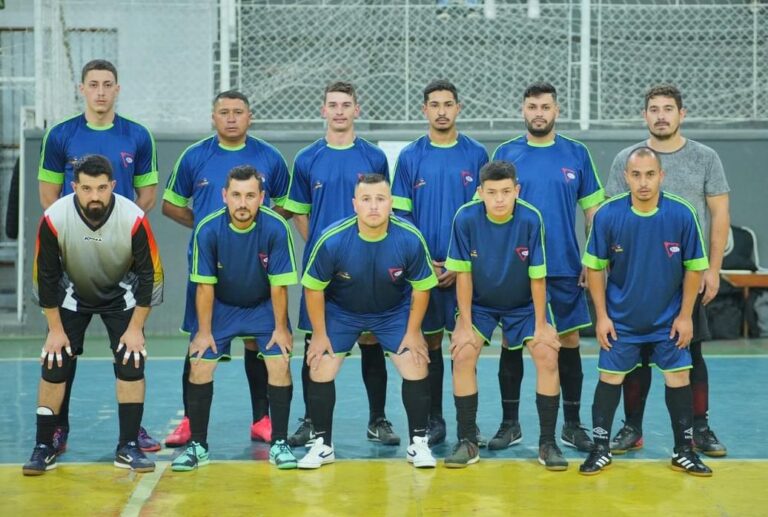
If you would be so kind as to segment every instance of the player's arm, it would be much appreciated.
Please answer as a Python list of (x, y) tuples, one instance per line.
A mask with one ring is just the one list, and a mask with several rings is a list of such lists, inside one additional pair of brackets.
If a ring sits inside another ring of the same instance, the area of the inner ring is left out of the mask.
[(192, 210), (185, 206), (179, 206), (169, 202), (167, 199), (163, 201), (162, 210), (163, 215), (186, 227), (190, 228), (194, 228), (194, 215)]
[(293, 212), (291, 212), (278, 205), (275, 205), (270, 208), (282, 217), (287, 220), (292, 218), (294, 216)]
[(305, 288), (305, 301), (309, 318), (312, 325), (312, 335), (306, 356), (306, 360), (309, 367), (313, 369), (317, 368), (322, 357), (326, 354), (335, 357), (327, 332), (325, 322), (325, 301), (324, 290), (318, 290), (309, 288)]
[(553, 326), (549, 324), (546, 318), (547, 308), (547, 299), (545, 277), (540, 278), (531, 278), (530, 282), (535, 318), (535, 328), (532, 346), (536, 346), (542, 344), (549, 346), (556, 350), (560, 350), (560, 344), (557, 333)]
[(292, 350), (293, 338), (288, 326), (288, 295), (287, 286), (283, 285), (272, 285), (270, 288), (270, 293), (274, 316), (275, 329), (270, 340), (266, 348), (276, 345), (280, 348), (283, 358), (288, 362)]
[(67, 160), (66, 149), (59, 136), (58, 126), (52, 126), (45, 134), (42, 143), (40, 161), (38, 171), (38, 179), (39, 197), (41, 205), (44, 211), (54, 203), (60, 196), (62, 191)]
[(123, 355), (122, 363), (127, 364), (128, 360), (132, 358), (137, 369), (140, 365), (140, 354), (146, 358), (145, 339), (143, 331), (145, 323), (151, 310), (151, 306), (140, 306), (136, 305), (126, 330), (120, 338), (117, 350), (117, 354), (124, 350)]
[(39, 197), (42, 208), (44, 211), (48, 208), (60, 197), (62, 190), (62, 185), (51, 183), (42, 180), (38, 182), (39, 186)]
[(149, 213), (156, 205), (156, 184), (154, 185), (149, 185), (141, 187), (137, 187), (134, 189), (136, 194), (135, 202), (145, 213)]
[(475, 333), (473, 328), (472, 321), (473, 280), (471, 271), (458, 271), (456, 278), (456, 288), (458, 312), (459, 312), (454, 332), (451, 337), (451, 345), (450, 350), (454, 357), (463, 346), (481, 346), (482, 342)]
[(698, 292), (703, 293), (702, 302), (705, 305), (711, 302), (718, 293), (720, 284), (720, 275), (725, 247), (727, 242), (730, 225), (729, 204), (729, 195), (725, 193), (720, 195), (706, 197), (707, 207), (710, 213), (710, 230), (709, 269), (703, 273)]
[(39, 225), (38, 233), (35, 275), (34, 281), (37, 289), (37, 297), (46, 317), (48, 325), (48, 331), (41, 355), (41, 365), (47, 360), (48, 368), (52, 368), (54, 359), (56, 359), (58, 365), (62, 366), (62, 350), (71, 355), (69, 340), (64, 330), (60, 315), (58, 304), (58, 286), (63, 270), (59, 254), (58, 241), (52, 223), (44, 216)]
[(196, 357), (196, 363), (199, 363), (203, 355), (209, 347), (215, 353), (217, 353), (217, 347), (212, 332), (212, 317), (214, 301), (214, 284), (208, 283), (197, 283), (195, 299), (195, 306), (198, 323), (198, 330), (189, 345), (189, 356), (192, 358)]
[(612, 321), (608, 315), (607, 311), (606, 296), (606, 282), (605, 271), (602, 269), (592, 269), (590, 266), (587, 271), (588, 286), (595, 310), (596, 317), (595, 330), (597, 339), (600, 346), (605, 350), (609, 350), (612, 346), (608, 338), (611, 337), (614, 341), (617, 340), (617, 335)]
[[(598, 208), (598, 206), (593, 206), (584, 210), (585, 224), (585, 236), (589, 237), (591, 230), (594, 215)], [(584, 288), (588, 287), (588, 280), (587, 267), (583, 266), (580, 274), (579, 281), (579, 285)]]
[(429, 298), (430, 294), (429, 290), (421, 290), (414, 288), (411, 293), (410, 308), (408, 320), (405, 334), (396, 353), (401, 354), (407, 350), (411, 352), (413, 359), (417, 365), (429, 362), (429, 358), (427, 346), (424, 336), (421, 330), (423, 319), (429, 303)]
[(308, 215), (304, 214), (299, 214), (293, 213), (292, 219), (294, 226), (306, 243), (308, 239), (309, 219)]
[(673, 322), (669, 338), (674, 339), (677, 335), (677, 340), (676, 345), (680, 348), (684, 348), (688, 346), (693, 336), (693, 328), (692, 315), (694, 306), (702, 280), (703, 271), (686, 270), (683, 282), (683, 294), (681, 308), (680, 312)]

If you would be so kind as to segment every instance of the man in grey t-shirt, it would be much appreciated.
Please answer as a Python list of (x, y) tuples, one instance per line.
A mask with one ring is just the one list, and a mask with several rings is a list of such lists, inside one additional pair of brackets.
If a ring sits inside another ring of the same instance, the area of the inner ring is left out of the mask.
[[(730, 224), (729, 211), (729, 188), (721, 161), (714, 150), (698, 142), (682, 137), (680, 126), (686, 115), (680, 91), (670, 84), (653, 87), (646, 92), (643, 115), (650, 133), (648, 139), (620, 151), (614, 159), (605, 189), (606, 196), (613, 196), (628, 190), (623, 173), (629, 153), (638, 146), (648, 146), (658, 153), (665, 174), (665, 190), (685, 198), (696, 210), (707, 245), (710, 267), (704, 273), (694, 313), (694, 338), (690, 345), (693, 364), (691, 374), (694, 414), (693, 438), (697, 448), (707, 456), (725, 456), (728, 452), (708, 426), (708, 373), (702, 354), (702, 341), (709, 338), (705, 307), (718, 293), (721, 267)], [(648, 360), (644, 357), (643, 366), (636, 369), (624, 379), (625, 425), (611, 442), (612, 453), (619, 454), (643, 447), (642, 422), (646, 396), (650, 388), (651, 376)]]

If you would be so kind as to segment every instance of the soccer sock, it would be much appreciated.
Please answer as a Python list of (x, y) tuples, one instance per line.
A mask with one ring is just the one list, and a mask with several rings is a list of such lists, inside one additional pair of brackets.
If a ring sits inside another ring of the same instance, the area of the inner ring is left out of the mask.
[(36, 444), (44, 444), (50, 447), (53, 447), (53, 438), (58, 420), (58, 415), (53, 414), (49, 408), (38, 408), (36, 416)]
[(597, 385), (594, 396), (592, 408), (592, 428), (594, 443), (605, 447), (609, 448), (612, 423), (621, 397), (621, 385), (615, 385), (604, 382), (600, 380)]
[(306, 333), (304, 339), (304, 352), (301, 371), (302, 389), (302, 395), (305, 407), (304, 419), (306, 420), (310, 419), (310, 411), (309, 404), (308, 387), (310, 383), (309, 371), (309, 367), (307, 363), (307, 353), (312, 334), (310, 333)]
[(693, 419), (692, 402), (692, 390), (690, 385), (677, 388), (672, 388), (666, 385), (665, 394), (665, 400), (670, 416), (674, 436), (675, 448), (683, 446), (692, 446), (692, 423)]
[(275, 386), (269, 383), (268, 388), (268, 394), (270, 401), (272, 425), (272, 445), (278, 440), (287, 440), (287, 434), (288, 422), (293, 391), (293, 385), (283, 386)]
[(188, 390), (188, 399), (187, 403), (189, 410), (189, 416), (191, 436), (191, 440), (199, 443), (208, 449), (207, 436), (211, 406), (214, 390), (214, 383), (213, 381), (203, 384), (197, 384), (189, 383)]
[(560, 399), (560, 394), (551, 396), (536, 393), (536, 404), (538, 412), (540, 424), (540, 434), (539, 445), (546, 443), (555, 443), (555, 431)]
[(429, 361), (428, 368), (428, 378), (430, 394), (430, 401), (429, 416), (435, 418), (442, 418), (443, 412), (443, 391), (444, 369), (444, 361), (442, 349), (428, 350)]
[(191, 364), (189, 355), (187, 354), (185, 357), (182, 379), (182, 394), (184, 410), (184, 416), (189, 418), (189, 412), (187, 400), (188, 400), (188, 395), (189, 377), (191, 368)]
[(563, 403), (564, 420), (567, 422), (580, 422), (580, 403), (582, 388), (583, 376), (580, 352), (579, 348), (568, 348), (562, 347), (559, 352), (558, 363)]
[(335, 381), (325, 382), (316, 382), (309, 379), (308, 397), (310, 410), (310, 415), (314, 428), (316, 436), (324, 438), (324, 445), (332, 446), (332, 433), (333, 415), (336, 399)]
[(502, 419), (506, 421), (519, 421), (519, 407), (521, 386), (524, 370), (522, 352), (522, 348), (513, 350), (502, 346), (499, 363), (498, 377), (503, 415)]
[(403, 379), (402, 384), (402, 399), (406, 411), (408, 423), (410, 440), (412, 441), (414, 436), (425, 437), (430, 404), (430, 393), (431, 381), (427, 378), (419, 380), (409, 380)]
[(477, 436), (476, 417), (478, 405), (478, 392), (465, 396), (458, 396), (454, 395), (455, 407), (456, 405), (458, 435), (459, 439), (465, 439), (477, 445)]
[(386, 395), (387, 383), (387, 372), (385, 359), (383, 350), (379, 343), (371, 344), (359, 345), (361, 352), (361, 363), (362, 375), (368, 396), (369, 406), (369, 423), (372, 423), (379, 418), (385, 418), (385, 412)]
[(708, 370), (702, 354), (702, 341), (697, 341), (690, 344), (690, 351), (692, 359), (692, 368), (690, 373), (691, 387), (693, 395), (693, 414), (694, 424), (696, 428), (704, 428), (708, 426)]
[(632, 426), (642, 434), (644, 411), (648, 394), (651, 386), (652, 376), (651, 368), (647, 364), (633, 369), (624, 379), (623, 384), (625, 423)]
[(131, 441), (138, 442), (138, 434), (143, 414), (144, 403), (118, 403), (119, 429), (120, 429), (119, 442), (120, 447)]
[(263, 359), (259, 358), (259, 352), (245, 348), (244, 353), (244, 366), (249, 386), (251, 399), (252, 413), (252, 421), (256, 422), (269, 414), (269, 400), (267, 394), (267, 390), (268, 378), (266, 366)]
[(70, 366), (69, 374), (66, 383), (64, 396), (60, 408), (57, 425), (67, 430), (69, 429), (69, 410), (71, 393), (77, 367), (77, 356), (73, 356)]

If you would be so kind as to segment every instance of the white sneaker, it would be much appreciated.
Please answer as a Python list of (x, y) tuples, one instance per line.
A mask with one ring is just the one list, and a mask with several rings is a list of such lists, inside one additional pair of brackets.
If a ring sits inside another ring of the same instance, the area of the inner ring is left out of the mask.
[(428, 438), (424, 437), (414, 436), (412, 444), (407, 447), (407, 458), (408, 462), (413, 464), (416, 468), (434, 468), (436, 465), (436, 461), (432, 454), (428, 444)]
[(332, 463), (335, 461), (335, 455), (333, 447), (325, 445), (323, 437), (317, 437), (313, 445), (307, 452), (304, 457), (298, 461), (298, 468), (303, 469), (319, 469), (322, 465)]

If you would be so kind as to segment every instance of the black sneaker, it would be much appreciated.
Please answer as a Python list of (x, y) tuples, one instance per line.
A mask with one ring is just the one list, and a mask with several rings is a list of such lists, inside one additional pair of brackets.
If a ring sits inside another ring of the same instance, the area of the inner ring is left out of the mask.
[(541, 444), (539, 448), (539, 455), (538, 460), (541, 465), (545, 466), (546, 469), (552, 471), (563, 471), (567, 469), (568, 463), (558, 446), (553, 442), (546, 442), (548, 443)]
[(522, 436), (521, 427), (519, 421), (507, 420), (502, 421), (496, 434), (488, 443), (488, 450), (501, 450), (520, 443), (522, 440)]
[(392, 430), (392, 423), (383, 417), (379, 417), (368, 425), (367, 432), (367, 439), (370, 441), (380, 442), (384, 445), (396, 446), (400, 445), (400, 437)]
[(708, 426), (698, 429), (694, 428), (693, 437), (694, 446), (697, 451), (711, 457), (722, 457), (727, 455), (727, 449), (725, 445), (720, 442), (712, 430)]
[[(488, 440), (483, 436), (480, 431), (479, 426), (475, 425), (476, 439), (476, 443), (479, 448), (486, 448), (488, 444)], [(461, 437), (459, 436), (457, 431), (457, 441), (461, 442)]]
[(578, 422), (565, 422), (561, 434), (561, 440), (562, 444), (576, 449), (582, 452), (590, 452), (594, 449), (594, 444), (585, 427)]
[(612, 455), (608, 447), (597, 445), (592, 450), (585, 461), (579, 468), (579, 473), (583, 475), (594, 475), (599, 473), (604, 469), (608, 468), (612, 463)]
[(444, 463), (447, 468), (464, 468), (471, 464), (476, 464), (479, 460), (479, 450), (478, 445), (473, 443), (467, 439), (461, 439), (456, 445), (450, 455), (445, 458)]
[(314, 443), (315, 435), (311, 420), (308, 418), (298, 419), (301, 423), (294, 433), (287, 440), (288, 444), (292, 447), (304, 446), (310, 448)]
[(436, 445), (438, 445), (444, 442), (446, 438), (446, 421), (441, 417), (430, 417), (428, 425), (428, 429), (427, 433), (428, 437), (428, 445), (430, 448)]
[(113, 463), (115, 467), (132, 470), (140, 473), (153, 472), (155, 469), (155, 463), (146, 457), (136, 441), (130, 441), (122, 446), (118, 446), (116, 450), (115, 459)]
[(37, 444), (34, 448), (30, 459), (23, 466), (22, 470), (24, 476), (38, 476), (44, 474), (46, 471), (56, 469), (57, 467), (56, 461), (57, 453), (53, 448), (44, 444)]
[(685, 472), (692, 475), (702, 477), (711, 477), (713, 474), (712, 470), (702, 462), (698, 455), (694, 452), (692, 447), (687, 446), (676, 447), (671, 460), (671, 468), (676, 471)]
[(633, 426), (625, 423), (625, 424), (618, 432), (610, 443), (611, 454), (622, 455), (629, 451), (641, 449), (644, 444), (642, 432)]

